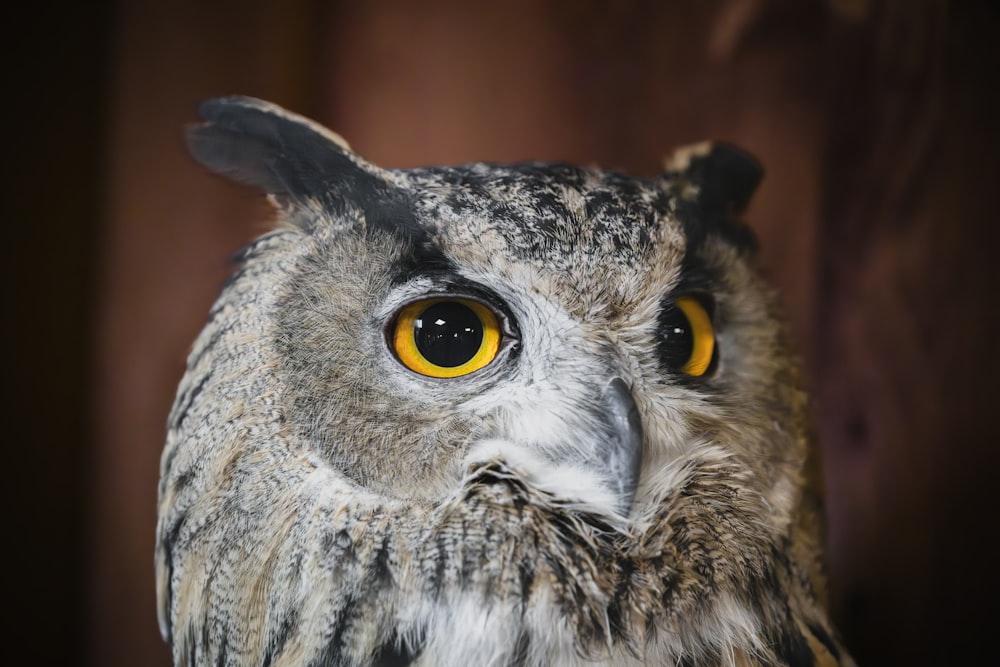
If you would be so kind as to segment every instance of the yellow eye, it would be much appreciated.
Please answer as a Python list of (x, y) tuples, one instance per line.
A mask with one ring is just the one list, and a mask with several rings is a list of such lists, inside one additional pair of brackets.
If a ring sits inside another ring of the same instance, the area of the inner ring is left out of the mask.
[(436, 378), (453, 378), (469, 374), (486, 366), (497, 356), (502, 332), (497, 317), (489, 308), (473, 300), (458, 298), (433, 298), (415, 302), (404, 307), (397, 317), (391, 337), (391, 344), (398, 359), (408, 368), (423, 375)]
[(711, 368), (715, 353), (715, 336), (711, 320), (703, 305), (696, 298), (685, 296), (678, 298), (662, 310), (659, 319), (659, 345), (661, 358), (669, 370), (678, 371), (690, 376), (699, 377), (705, 374)]

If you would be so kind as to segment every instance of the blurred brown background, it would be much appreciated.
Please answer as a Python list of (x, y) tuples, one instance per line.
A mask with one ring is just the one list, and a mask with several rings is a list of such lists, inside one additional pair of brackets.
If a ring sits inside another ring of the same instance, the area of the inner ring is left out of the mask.
[(352, 2), (233, 0), (95, 1), (6, 8), (3, 181), (5, 393), (8, 498), (4, 541), (14, 593), (7, 606), (16, 623), (6, 642), (23, 647), (33, 664), (166, 665), (169, 655), (156, 630), (152, 558), (158, 460), (167, 414), (187, 349), (229, 269), (228, 256), (264, 229), (267, 212), (258, 195), (211, 177), (185, 156), (180, 132), (205, 97), (236, 92), (267, 98), (329, 124), (372, 160), (388, 167), (479, 160), (568, 159), (653, 175), (669, 147), (712, 137), (736, 142), (760, 157), (769, 173), (746, 217), (762, 239), (761, 265), (780, 289), (808, 369), (827, 469), (833, 599), (837, 620), (862, 665), (954, 665), (986, 660), (998, 615), (997, 518), (998, 409), (997, 216), (994, 205), (998, 171), (998, 10), (987, 0), (744, 0), (666, 1)]

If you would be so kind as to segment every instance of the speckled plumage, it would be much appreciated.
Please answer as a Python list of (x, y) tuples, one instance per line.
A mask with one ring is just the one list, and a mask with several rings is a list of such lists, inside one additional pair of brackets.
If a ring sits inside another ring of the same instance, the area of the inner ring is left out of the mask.
[[(329, 131), (264, 102), (228, 97), (202, 106), (206, 124), (191, 129), (188, 141), (196, 158), (217, 171), (266, 190), (282, 214), (277, 229), (248, 246), (194, 345), (171, 415), (162, 462), (156, 564), (161, 628), (178, 665), (850, 665), (826, 613), (818, 496), (808, 473), (812, 454), (806, 402), (768, 292), (754, 272), (745, 229), (732, 220), (760, 178), (756, 164), (731, 148), (705, 144), (677, 155), (660, 178), (651, 180), (560, 164), (483, 165), (387, 171), (366, 163)], [(403, 367), (387, 345), (386, 329), (401, 306), (417, 298), (454, 294), (473, 297), (502, 313), (509, 336), (493, 363), (470, 375), (447, 380), (424, 377)], [(711, 299), (718, 363), (706, 377), (688, 377), (664, 367), (659, 317), (677, 296), (693, 291)]]

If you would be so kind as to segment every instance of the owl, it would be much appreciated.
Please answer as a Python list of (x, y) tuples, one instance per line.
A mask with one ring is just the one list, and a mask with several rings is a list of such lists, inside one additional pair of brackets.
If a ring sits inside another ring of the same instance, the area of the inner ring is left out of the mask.
[(709, 143), (678, 150), (655, 179), (558, 163), (383, 169), (358, 156), (338, 135), (261, 99), (230, 97), (207, 101), (187, 137), (190, 151), (208, 169), (264, 191), (277, 210), (274, 229), (246, 247), (194, 344), (169, 419), (159, 487), (156, 563), (159, 624), (177, 665), (303, 665), (314, 666), (853, 665), (826, 611), (819, 487), (806, 396), (771, 293), (754, 270), (753, 236), (737, 219), (763, 174), (755, 160), (732, 146)]

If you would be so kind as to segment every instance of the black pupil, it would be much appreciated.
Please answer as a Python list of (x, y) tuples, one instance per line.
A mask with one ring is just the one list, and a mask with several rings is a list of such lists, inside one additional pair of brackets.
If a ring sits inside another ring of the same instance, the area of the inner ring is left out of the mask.
[(694, 340), (689, 322), (683, 311), (674, 304), (670, 304), (662, 310), (658, 319), (659, 343), (659, 351), (661, 360), (667, 369), (673, 371), (679, 370), (690, 360), (694, 346)]
[(447, 301), (434, 304), (426, 309), (415, 322), (415, 343), (418, 350), (429, 362), (442, 367), (455, 367), (466, 363), (472, 359), (480, 349), (483, 339), (483, 325), (476, 313), (469, 307), (459, 302)]

